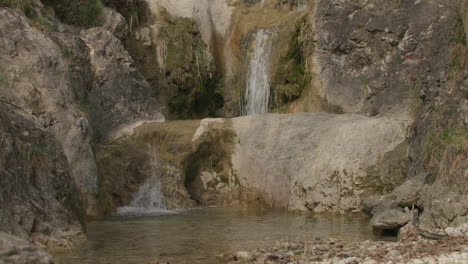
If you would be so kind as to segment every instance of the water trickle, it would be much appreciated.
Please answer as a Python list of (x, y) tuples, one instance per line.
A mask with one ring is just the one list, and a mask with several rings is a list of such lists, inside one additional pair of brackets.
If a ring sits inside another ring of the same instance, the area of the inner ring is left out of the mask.
[(247, 78), (245, 100), (245, 108), (244, 115), (260, 114), (268, 113), (268, 107), (270, 92), (270, 88), (269, 63), (269, 58), (271, 47), (270, 34), (269, 30), (261, 29), (256, 32), (255, 39), (255, 48), (250, 63), (249, 72)]
[(153, 214), (157, 214), (166, 213), (170, 212), (164, 204), (163, 199), (163, 194), (161, 190), (161, 186), (160, 179), (158, 173), (159, 170), (156, 161), (152, 161), (153, 165), (151, 167), (151, 177), (147, 179), (145, 183), (140, 187), (138, 191), (134, 194), (133, 199), (130, 205), (118, 208), (117, 213), (119, 215), (130, 215)]
[(297, 11), (301, 11), (305, 10), (308, 6), (308, 0), (301, 0), (303, 1), (299, 1), (297, 8)]

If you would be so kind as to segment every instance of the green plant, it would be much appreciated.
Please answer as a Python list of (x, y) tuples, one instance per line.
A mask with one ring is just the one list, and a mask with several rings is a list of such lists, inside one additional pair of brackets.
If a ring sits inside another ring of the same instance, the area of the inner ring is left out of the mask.
[(79, 14), (80, 22), (84, 25), (88, 27), (93, 27), (97, 25), (98, 18), (102, 11), (103, 7), (102, 3), (98, 0), (89, 0), (79, 7)]
[(43, 30), (48, 30), (50, 29), (50, 25), (48, 19), (42, 16), (42, 15), (38, 15), (31, 19), (33, 23), (32, 24), (36, 27)]
[(461, 19), (460, 18), (455, 28), (455, 32), (453, 37), (452, 40), (454, 43), (459, 44), (466, 46), (466, 35), (463, 20)]
[(103, 6), (100, 0), (42, 0), (43, 4), (51, 8), (55, 11), (56, 16), (65, 23), (74, 25), (82, 27), (93, 27), (98, 25), (98, 19), (102, 11)]
[(31, 18), (35, 16), (35, 14), (33, 6), (31, 2), (31, 0), (0, 0), (0, 6), (7, 6), (7, 7), (20, 9), (28, 18)]
[(103, 3), (115, 9), (125, 17), (131, 32), (135, 28), (144, 24), (147, 23), (150, 17), (148, 3), (144, 0), (105, 0)]
[(444, 129), (440, 131), (431, 131), (427, 133), (423, 140), (423, 152), (425, 153), (426, 159), (429, 163), (436, 162), (441, 160), (447, 146), (452, 145), (456, 146), (459, 151), (463, 151), (464, 147), (464, 142), (468, 137), (468, 130), (462, 127), (450, 127)]
[(80, 111), (86, 114), (90, 114), (91, 112), (91, 107), (88, 101), (87, 100), (84, 100), (80, 103), (79, 108), (80, 106)]
[(288, 49), (284, 56), (281, 58), (274, 76), (273, 89), (274, 102), (278, 108), (300, 98), (307, 85), (308, 77), (304, 67), (305, 61), (303, 49), (304, 49), (305, 45), (301, 37), (301, 30), (305, 22), (304, 20), (300, 20), (296, 25), (294, 32), (291, 34), (288, 45)]
[(47, 148), (45, 145), (41, 144), (36, 144), (38, 145), (33, 146), (29, 153), (28, 152), (27, 158), (33, 165), (37, 165), (41, 167), (43, 167), (47, 165), (46, 159), (48, 152)]
[(420, 90), (416, 87), (412, 88), (414, 89), (411, 89), (409, 94), (410, 100), (410, 107), (413, 112), (414, 113), (418, 111), (422, 104), (421, 95), (421, 94)]

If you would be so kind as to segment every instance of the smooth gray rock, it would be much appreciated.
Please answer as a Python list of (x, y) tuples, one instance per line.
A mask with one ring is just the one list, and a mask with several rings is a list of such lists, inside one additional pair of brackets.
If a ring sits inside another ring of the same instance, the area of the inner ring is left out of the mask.
[(251, 253), (244, 251), (239, 251), (234, 254), (234, 260), (239, 261), (252, 261), (254, 258)]
[(370, 223), (373, 228), (384, 230), (391, 230), (400, 228), (410, 222), (411, 218), (411, 213), (408, 211), (404, 211), (400, 209), (391, 209), (383, 211), (377, 212), (372, 218)]
[(410, 179), (398, 187), (393, 191), (392, 190), (392, 194), (396, 199), (396, 201), (400, 207), (404, 208), (405, 207), (411, 207), (417, 204), (421, 196), (421, 192), (423, 191), (424, 183), (424, 179), (421, 177), (415, 177)]

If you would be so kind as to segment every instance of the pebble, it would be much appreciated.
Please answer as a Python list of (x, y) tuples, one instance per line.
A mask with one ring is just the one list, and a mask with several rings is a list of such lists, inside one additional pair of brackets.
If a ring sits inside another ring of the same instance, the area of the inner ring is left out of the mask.
[(239, 251), (234, 254), (234, 260), (239, 261), (249, 261), (253, 260), (253, 256), (248, 252), (244, 251)]
[(386, 255), (385, 257), (389, 259), (393, 259), (398, 257), (402, 254), (399, 251), (395, 250), (390, 250)]

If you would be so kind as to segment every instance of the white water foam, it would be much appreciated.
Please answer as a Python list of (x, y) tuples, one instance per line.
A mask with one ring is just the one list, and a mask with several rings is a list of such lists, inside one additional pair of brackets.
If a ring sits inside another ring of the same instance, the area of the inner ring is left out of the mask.
[(121, 207), (117, 209), (117, 215), (151, 215), (168, 214), (177, 213), (177, 211), (169, 210), (167, 208), (163, 201), (164, 197), (161, 190), (161, 186), (159, 174), (159, 169), (158, 164), (155, 158), (152, 162), (151, 171), (151, 177), (147, 179), (144, 184), (140, 186), (139, 190), (134, 194), (132, 202), (127, 206)]
[(301, 1), (300, 1), (297, 7), (297, 11), (299, 12), (304, 10), (307, 9), (308, 5), (308, 0), (303, 0)]
[(245, 108), (244, 115), (263, 114), (268, 112), (268, 107), (270, 92), (269, 60), (270, 50), (271, 50), (270, 31), (263, 29), (261, 29), (256, 32), (255, 39), (255, 46), (253, 55), (250, 62), (249, 72), (247, 78), (245, 100)]
[(140, 187), (137, 193), (135, 193), (132, 201), (130, 205), (118, 208), (117, 215), (130, 215), (153, 214), (163, 214), (169, 213), (173, 212), (167, 209), (163, 202), (163, 196), (161, 190), (161, 186), (160, 181), (158, 176), (152, 176)]

